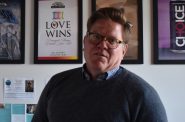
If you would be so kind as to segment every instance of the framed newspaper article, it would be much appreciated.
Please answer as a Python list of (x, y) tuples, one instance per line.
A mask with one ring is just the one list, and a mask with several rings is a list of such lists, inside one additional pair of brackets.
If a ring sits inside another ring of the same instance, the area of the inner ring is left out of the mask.
[(131, 32), (131, 37), (128, 43), (129, 47), (127, 53), (122, 62), (124, 64), (142, 64), (143, 62), (143, 30), (142, 7), (142, 0), (92, 0), (92, 11), (94, 11), (100, 8), (105, 7), (110, 7), (108, 6), (119, 8), (124, 8), (126, 13), (127, 20), (133, 25)]
[(70, 63), (68, 64), (77, 63), (82, 63), (82, 0), (35, 0), (35, 25), (34, 58), (34, 63), (39, 64), (63, 64)]
[(22, 64), (24, 63), (25, 45), (24, 35), (25, 33), (25, 0), (0, 0), (0, 64)]
[(153, 15), (154, 22), (153, 20), (154, 36), (154, 51), (153, 49), (154, 57), (154, 64), (185, 64), (185, 16), (185, 1), (183, 0), (154, 0), (153, 3)]

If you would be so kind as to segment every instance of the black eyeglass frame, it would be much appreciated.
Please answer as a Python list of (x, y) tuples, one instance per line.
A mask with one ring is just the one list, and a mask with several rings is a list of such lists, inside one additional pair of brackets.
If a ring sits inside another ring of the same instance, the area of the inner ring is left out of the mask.
[[(89, 39), (92, 43), (97, 44), (101, 42), (102, 41), (107, 41), (109, 45), (107, 46), (112, 49), (116, 49), (119, 45), (120, 44), (121, 44), (125, 45), (126, 43), (125, 42), (115, 38), (114, 37), (104, 36), (98, 33), (94, 32), (92, 32), (88, 31), (87, 34), (89, 38), (90, 37), (90, 35), (96, 35), (93, 37), (97, 37), (97, 35), (100, 39), (93, 40), (91, 39), (90, 38)], [(114, 45), (115, 43), (115, 47)]]

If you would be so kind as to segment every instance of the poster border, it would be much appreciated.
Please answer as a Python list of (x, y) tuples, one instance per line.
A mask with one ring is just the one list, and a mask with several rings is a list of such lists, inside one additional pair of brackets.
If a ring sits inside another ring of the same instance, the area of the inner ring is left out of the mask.
[(77, 46), (78, 50), (76, 51), (78, 51), (77, 55), (77, 59), (62, 59), (52, 60), (54, 59), (50, 60), (44, 60), (46, 59), (40, 60), (38, 58), (38, 35), (39, 31), (38, 26), (38, 12), (39, 6), (38, 4), (39, 0), (34, 0), (35, 4), (35, 10), (34, 8), (35, 12), (34, 11), (35, 15), (35, 21), (34, 25), (35, 29), (34, 34), (34, 64), (81, 64), (82, 62), (82, 0), (77, 0), (78, 6), (77, 4), (78, 8), (78, 19), (77, 17), (78, 21), (78, 25), (77, 29), (78, 28), (77, 32), (78, 38), (76, 40), (78, 41)]
[[(137, 57), (139, 58), (135, 59), (126, 59), (122, 60), (122, 62), (120, 63), (125, 64), (143, 64), (143, 17), (142, 4), (142, 0), (137, 0), (138, 6), (138, 11), (137, 9), (138, 13), (137, 15), (138, 21), (138, 50)], [(96, 9), (96, 0), (91, 0), (92, 7), (91, 11), (94, 12)]]
[[(153, 51), (153, 63), (156, 64), (185, 64), (185, 58), (184, 60), (180, 60), (172, 59), (171, 60), (167, 59), (159, 59), (159, 52), (160, 54), (159, 49), (159, 40), (160, 42), (159, 37), (159, 33), (158, 29), (160, 28), (158, 28), (159, 22), (158, 24), (158, 19), (160, 19), (158, 15), (158, 10), (159, 12), (158, 7), (158, 2), (161, 0), (153, 0), (153, 32), (154, 32), (153, 36), (154, 34), (153, 38), (154, 38), (153, 42), (154, 46)], [(170, 0), (169, 1), (170, 3)]]
[[(21, 14), (20, 21), (21, 21), (20, 24), (20, 33), (21, 31), (20, 38), (20, 46), (19, 44), (20, 48), (20, 51), (21, 55), (20, 59), (11, 60), (7, 59), (4, 60), (0, 59), (0, 64), (24, 64), (25, 62), (25, 0), (19, 0), (21, 13), (19, 14)], [(10, 1), (12, 0), (8, 1), (8, 2), (12, 2)]]

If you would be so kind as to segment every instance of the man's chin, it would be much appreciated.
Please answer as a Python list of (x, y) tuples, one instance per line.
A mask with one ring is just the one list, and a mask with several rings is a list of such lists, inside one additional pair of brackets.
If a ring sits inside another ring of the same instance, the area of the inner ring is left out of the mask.
[(106, 66), (106, 62), (98, 61), (100, 62), (97, 62), (93, 64), (95, 66), (93, 67), (97, 67), (95, 68), (101, 70), (104, 69)]

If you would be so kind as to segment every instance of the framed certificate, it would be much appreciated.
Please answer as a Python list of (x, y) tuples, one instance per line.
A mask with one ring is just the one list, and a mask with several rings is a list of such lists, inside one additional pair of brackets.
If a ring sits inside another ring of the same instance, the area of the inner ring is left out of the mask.
[(185, 20), (185, 1), (181, 0), (154, 0), (153, 3), (153, 9), (154, 27), (153, 25), (154, 31), (154, 64), (185, 64)]
[(77, 63), (82, 63), (82, 0), (35, 0), (35, 28), (34, 59), (34, 63), (39, 64), (57, 64), (70, 63), (68, 64)]
[(22, 64), (24, 63), (25, 45), (24, 35), (25, 33), (25, 0), (1, 0), (0, 3), (0, 64)]
[(92, 0), (92, 11), (94, 11), (98, 9), (103, 7), (107, 7), (111, 6), (112, 7), (119, 8), (123, 7), (125, 10), (128, 21), (132, 23), (133, 27), (131, 31), (131, 37), (128, 43), (129, 47), (127, 53), (122, 62), (122, 64), (142, 64), (143, 62), (143, 32), (142, 15), (142, 0)]

